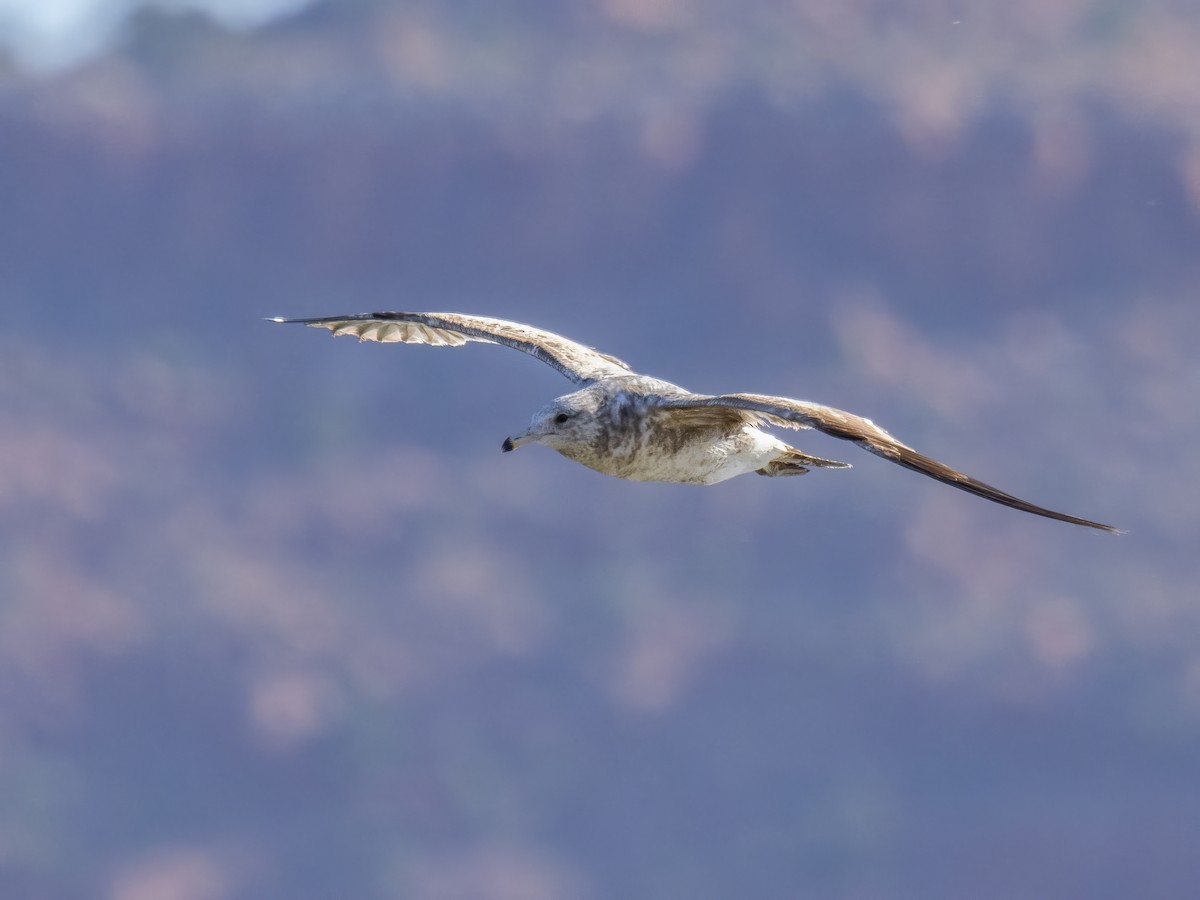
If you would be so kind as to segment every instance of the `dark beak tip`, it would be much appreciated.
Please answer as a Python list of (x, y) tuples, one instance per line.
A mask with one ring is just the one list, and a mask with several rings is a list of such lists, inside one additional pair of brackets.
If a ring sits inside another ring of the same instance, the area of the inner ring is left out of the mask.
[(505, 438), (502, 444), (502, 452), (509, 452), (513, 450), (514, 446), (510, 438)]

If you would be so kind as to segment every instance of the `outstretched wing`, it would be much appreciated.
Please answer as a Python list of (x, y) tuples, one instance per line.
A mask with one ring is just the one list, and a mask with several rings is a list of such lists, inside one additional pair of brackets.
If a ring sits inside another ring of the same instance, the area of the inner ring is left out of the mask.
[(269, 321), (326, 328), (335, 335), (350, 334), (362, 340), (424, 344), (438, 346), (460, 346), (469, 342), (501, 344), (529, 354), (550, 365), (577, 384), (585, 384), (609, 377), (632, 374), (629, 366), (620, 360), (559, 335), (523, 324), (497, 319), (451, 313), (376, 312), (365, 314), (311, 318), (274, 318)]
[(1045, 517), (1114, 533), (1122, 533), (1114, 527), (1047, 509), (1020, 499), (969, 476), (918, 452), (897, 440), (870, 420), (841, 410), (809, 402), (764, 395), (738, 393), (716, 396), (695, 395), (661, 399), (661, 408), (700, 411), (714, 408), (747, 415), (750, 419), (795, 429), (812, 428), (834, 437), (850, 441), (883, 458), (959, 489), (1009, 507)]

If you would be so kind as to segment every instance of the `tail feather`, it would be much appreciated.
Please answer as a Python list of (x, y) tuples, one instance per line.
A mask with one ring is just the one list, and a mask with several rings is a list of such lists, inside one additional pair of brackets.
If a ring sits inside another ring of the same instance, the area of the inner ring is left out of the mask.
[(806, 474), (810, 468), (851, 468), (850, 464), (843, 462), (809, 455), (795, 448), (788, 447), (784, 452), (770, 462), (763, 468), (756, 470), (757, 474), (772, 477)]

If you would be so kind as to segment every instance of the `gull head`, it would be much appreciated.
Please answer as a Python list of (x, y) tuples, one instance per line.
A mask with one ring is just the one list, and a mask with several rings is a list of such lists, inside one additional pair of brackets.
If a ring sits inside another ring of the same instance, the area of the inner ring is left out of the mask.
[(597, 392), (586, 389), (558, 398), (534, 414), (528, 428), (505, 439), (501, 449), (506, 452), (528, 443), (542, 443), (568, 456), (572, 450), (590, 445), (602, 431), (603, 425), (599, 417), (601, 398)]

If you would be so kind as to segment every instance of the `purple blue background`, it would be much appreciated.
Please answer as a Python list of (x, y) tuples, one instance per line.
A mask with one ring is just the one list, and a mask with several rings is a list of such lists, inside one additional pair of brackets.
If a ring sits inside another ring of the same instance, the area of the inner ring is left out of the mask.
[[(15, 3), (0, 3), (0, 897), (18, 900), (213, 900), (346, 897), (427, 900), (722, 900), (726, 898), (1191, 897), (1200, 877), (1200, 13), (1194, 2), (867, 0), (573, 0), (565, 2)], [(502, 456), (499, 442), (569, 384), (547, 367), (505, 349), (361, 345), (261, 319), (386, 309), (475, 311), (561, 331), (698, 392), (759, 391), (825, 402), (869, 416), (915, 447), (1032, 501), (1130, 529), (1119, 539), (1016, 513), (940, 486), (822, 435), (797, 435), (800, 447), (856, 465), (794, 479), (743, 478), (709, 488), (627, 483), (597, 475), (538, 446)]]

